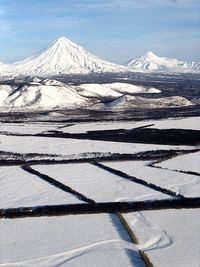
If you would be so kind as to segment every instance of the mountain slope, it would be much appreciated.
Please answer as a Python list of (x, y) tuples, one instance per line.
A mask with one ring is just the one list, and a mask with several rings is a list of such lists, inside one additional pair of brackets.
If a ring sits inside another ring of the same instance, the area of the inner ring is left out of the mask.
[(84, 98), (77, 93), (72, 86), (63, 86), (41, 85), (25, 85), (19, 90), (15, 90), (11, 93), (7, 97), (2, 104), (10, 108), (24, 109), (35, 109), (33, 110), (41, 109), (68, 108), (72, 109), (74, 108), (81, 107), (89, 105), (91, 101)]
[(11, 65), (7, 64), (5, 64), (2, 62), (0, 62), (0, 78), (4, 76), (8, 76), (11, 75), (11, 71), (12, 69)]
[(133, 70), (137, 71), (150, 72), (162, 72), (181, 73), (196, 73), (200, 72), (200, 62), (187, 62), (179, 61), (176, 59), (168, 58), (164, 57), (160, 57), (151, 52), (147, 52), (147, 53), (141, 56), (129, 61), (124, 65), (128, 67), (129, 67)]
[(13, 64), (13, 70), (15, 75), (32, 76), (48, 76), (62, 74), (77, 74), (95, 72), (118, 72), (123, 71), (127, 68), (103, 60), (96, 56), (90, 53), (80, 46), (72, 42), (64, 37), (61, 37), (48, 47), (32, 57), (28, 58), (24, 60)]

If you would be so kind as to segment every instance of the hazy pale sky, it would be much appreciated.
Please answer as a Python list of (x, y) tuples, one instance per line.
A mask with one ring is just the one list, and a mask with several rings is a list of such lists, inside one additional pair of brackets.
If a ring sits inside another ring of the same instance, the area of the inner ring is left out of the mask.
[(23, 59), (28, 56), (32, 55), (47, 46), (57, 38), (61, 36), (64, 36), (81, 45), (91, 52), (105, 59), (118, 63), (123, 63), (150, 50), (160, 56), (175, 57), (181, 60), (194, 61), (200, 61), (200, 0), (0, 0), (0, 61), (8, 63)]

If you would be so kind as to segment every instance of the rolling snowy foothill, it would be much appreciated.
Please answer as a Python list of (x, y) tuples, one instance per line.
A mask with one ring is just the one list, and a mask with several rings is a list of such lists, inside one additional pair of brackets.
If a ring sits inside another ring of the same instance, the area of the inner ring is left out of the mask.
[(180, 96), (161, 97), (156, 99), (152, 98), (147, 98), (143, 96), (133, 96), (137, 94), (159, 94), (161, 90), (151, 87), (138, 86), (127, 83), (116, 83), (118, 82), (102, 84), (86, 84), (72, 85), (63, 83), (56, 80), (46, 79), (44, 80), (34, 79), (25, 85), (23, 84), (18, 87), (9, 85), (0, 85), (0, 110), (2, 111), (23, 110), (21, 111), (36, 110), (61, 109), (90, 108), (95, 109), (118, 108), (148, 107), (151, 108), (165, 107), (186, 106), (194, 105), (193, 103), (185, 98)]

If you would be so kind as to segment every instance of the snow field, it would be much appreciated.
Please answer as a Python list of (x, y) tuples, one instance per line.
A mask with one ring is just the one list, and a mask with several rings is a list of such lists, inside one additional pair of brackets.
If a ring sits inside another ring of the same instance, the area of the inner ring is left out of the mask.
[(51, 177), (53, 177), (57, 180), (69, 186), (75, 190), (92, 199), (96, 202), (103, 202), (126, 201), (144, 200), (151, 199), (160, 199), (169, 198), (169, 196), (135, 183), (129, 181), (123, 178), (119, 177), (97, 167), (90, 164), (84, 164), (72, 164), (51, 166), (47, 166), (39, 165), (33, 166), (33, 168), (42, 173), (46, 174)]
[[(124, 162), (107, 162), (103, 164), (112, 168), (116, 169), (146, 181), (149, 183), (153, 183), (157, 185), (171, 190), (177, 193), (179, 193), (187, 197), (198, 197), (200, 192), (200, 176), (190, 175), (186, 174), (169, 170), (162, 169), (149, 166), (150, 162), (138, 161), (128, 161)], [(177, 162), (181, 156), (179, 156), (169, 160), (172, 162)], [(168, 161), (161, 162), (159, 165), (163, 164)], [(191, 155), (193, 154), (188, 154)]]
[(81, 203), (82, 202), (72, 195), (59, 189), (44, 181), (38, 177), (27, 173), (18, 166), (16, 167), (0, 167), (0, 209), (14, 208), (25, 207), (30, 207), (46, 205), (71, 204)]
[(155, 267), (166, 267), (170, 266), (175, 267), (179, 266), (192, 267), (199, 267), (199, 253), (200, 241), (199, 237), (200, 227), (200, 211), (196, 209), (187, 210), (183, 209), (181, 210), (167, 210), (145, 211), (141, 213), (134, 213), (124, 214), (124, 216), (132, 230), (136, 235), (139, 241), (139, 248), (145, 251), (145, 252)]
[[(172, 210), (168, 209), (122, 214), (139, 241), (138, 245), (133, 244), (118, 216), (114, 214), (80, 215), (73, 215), (54, 217), (44, 217), (13, 219), (0, 219), (0, 266), (39, 266), (43, 267), (66, 266), (95, 266), (127, 266), (145, 267), (138, 252), (139, 249), (145, 252), (155, 267), (182, 266), (197, 267), (199, 263), (199, 247), (200, 215), (198, 209), (188, 209)], [(37, 165), (31, 167), (46, 174), (98, 202), (113, 201), (132, 201), (170, 198), (169, 196), (117, 176), (88, 163), (79, 164)], [(0, 135), (0, 151), (4, 151), (20, 153), (39, 153), (56, 154), (62, 157), (75, 158), (84, 157), (90, 153), (134, 153), (151, 150), (166, 149), (190, 149), (195, 147), (185, 146), (173, 146), (138, 144), (54, 138), (13, 136)], [(36, 176), (26, 172), (17, 166), (5, 167), (0, 166), (0, 208), (4, 209), (30, 206), (83, 203), (72, 195), (59, 189)], [(182, 170), (199, 172), (199, 152), (173, 158), (156, 164), (160, 168), (148, 167), (149, 161), (104, 162), (103, 164), (159, 186), (170, 189), (187, 197), (199, 197), (199, 176), (178, 172)], [(160, 127), (170, 128), (176, 126), (182, 128), (192, 128), (190, 118), (177, 120), (150, 121), (135, 123), (131, 122), (83, 124), (62, 128), (63, 131), (82, 132), (89, 130), (127, 128), (127, 129), (155, 123), (155, 128)], [(47, 123), (43, 124), (19, 125), (15, 124), (9, 125), (0, 123), (1, 131), (25, 133), (36, 133), (49, 130), (54, 130), (63, 124), (51, 125)], [(193, 129), (198, 129), (198, 118), (192, 118)], [(179, 171), (168, 170), (173, 168)]]
[(185, 154), (187, 155), (182, 155), (174, 159), (170, 159), (155, 165), (164, 168), (181, 171), (188, 172), (193, 171), (191, 172), (196, 172), (200, 174), (200, 152), (195, 152), (197, 153)]
[(84, 266), (98, 266), (111, 266), (116, 267), (127, 266), (144, 267), (137, 249), (132, 243), (128, 235), (116, 215), (104, 214), (106, 215), (90, 215), (70, 216), (34, 218), (30, 218), (10, 220), (0, 220), (0, 234), (1, 238), (0, 251), (0, 266), (39, 266), (43, 267), (64, 266)]

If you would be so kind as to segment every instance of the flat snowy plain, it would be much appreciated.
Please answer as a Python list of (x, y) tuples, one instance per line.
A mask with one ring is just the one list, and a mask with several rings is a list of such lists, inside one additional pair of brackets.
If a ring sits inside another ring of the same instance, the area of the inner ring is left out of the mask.
[[(162, 129), (179, 128), (199, 131), (200, 117), (191, 117), (152, 121), (130, 122), (121, 122), (81, 123), (69, 126), (61, 122), (53, 123), (41, 122), (33, 123), (0, 123), (0, 266), (39, 266), (43, 267), (66, 266), (133, 266), (140, 267), (147, 266), (198, 267), (200, 258), (200, 211), (196, 208), (191, 209), (182, 207), (176, 209), (153, 206), (152, 210), (130, 211), (97, 212), (93, 214), (88, 210), (89, 205), (116, 203), (121, 202), (125, 203), (173, 200), (188, 198), (193, 201), (200, 196), (200, 145), (178, 145), (134, 143), (111, 141), (85, 140), (66, 138), (58, 138), (33, 135), (55, 131), (61, 131), (65, 133), (84, 133), (88, 131), (103, 130), (130, 129), (149, 125), (152, 128)], [(66, 205), (69, 209), (76, 204), (86, 207), (85, 213), (57, 214), (57, 208)], [(57, 204), (53, 216), (40, 209), (40, 214), (34, 218), (33, 213), (40, 207), (47, 208)], [(138, 155), (137, 159), (125, 158), (121, 155)], [(6, 215), (10, 212), (13, 207), (15, 214), (10, 217)], [(27, 213), (22, 216), (21, 211), (28, 206)], [(117, 160), (113, 155), (118, 155)], [(148, 158), (143, 157), (148, 154)]]

